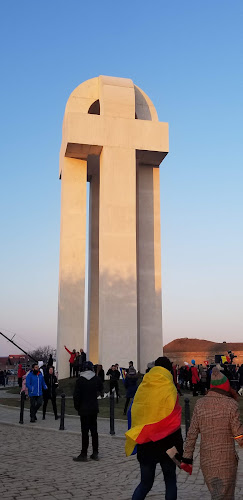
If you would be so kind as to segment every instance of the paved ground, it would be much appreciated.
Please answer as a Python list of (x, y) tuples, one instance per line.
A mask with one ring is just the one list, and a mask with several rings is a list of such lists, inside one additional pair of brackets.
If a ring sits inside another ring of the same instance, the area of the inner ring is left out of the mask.
[(16, 394), (11, 394), (13, 393), (8, 392), (9, 387), (6, 387), (6, 389), (2, 387), (0, 387), (0, 397), (3, 398), (17, 399), (18, 397), (19, 396), (20, 398), (20, 395)]
[[(80, 420), (78, 416), (71, 416), (65, 417), (65, 431), (59, 431), (60, 421), (55, 421), (53, 413), (47, 413), (45, 422), (42, 419), (42, 414), (40, 410), (37, 415), (38, 419), (34, 427), (39, 430), (52, 430), (60, 432), (80, 434)], [(20, 412), (19, 409), (0, 405), (0, 422), (6, 423), (10, 423), (19, 426), (19, 416)], [(110, 424), (109, 419), (103, 418), (98, 418), (98, 433), (105, 436), (109, 436)], [(125, 420), (115, 420), (115, 432), (117, 437), (124, 438), (124, 434), (127, 429), (127, 424)], [(25, 410), (24, 415), (24, 423), (23, 428), (32, 428), (34, 424), (30, 424), (29, 410)], [(49, 403), (49, 404), (51, 408), (51, 403)]]
[[(24, 425), (18, 425), (19, 411), (0, 406), (0, 432), (1, 454), (0, 483), (0, 500), (66, 500), (70, 499), (109, 500), (131, 500), (132, 493), (139, 481), (139, 467), (136, 457), (126, 458), (124, 452), (124, 438), (110, 437), (107, 433), (109, 429), (109, 422), (105, 419), (99, 419), (100, 441), (100, 462), (77, 463), (73, 462), (72, 457), (80, 453), (80, 426), (78, 417), (69, 417), (66, 421), (67, 430), (59, 432), (59, 422), (54, 420), (53, 415), (48, 414), (46, 421), (38, 420), (36, 424), (30, 425), (27, 412)], [(185, 500), (195, 496), (199, 500), (210, 500), (209, 495), (199, 468), (199, 448), (197, 447), (194, 459), (193, 475), (189, 477), (186, 473), (178, 470), (178, 500)], [(162, 475), (158, 466), (157, 474), (153, 489), (147, 499), (160, 500), (164, 498), (164, 485)], [(236, 500), (243, 499), (243, 450), (239, 450), (240, 458), (236, 496)], [(116, 426), (118, 434), (122, 436), (125, 424), (121, 420)]]

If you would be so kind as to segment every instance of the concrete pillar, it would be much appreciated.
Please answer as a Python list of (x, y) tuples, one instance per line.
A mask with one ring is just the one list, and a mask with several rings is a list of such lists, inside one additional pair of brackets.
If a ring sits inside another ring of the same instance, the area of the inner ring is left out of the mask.
[(83, 160), (79, 160), (71, 158), (64, 158), (63, 163), (61, 182), (61, 217), (60, 250), (59, 287), (57, 353), (59, 378), (64, 378), (69, 376), (69, 355), (64, 348), (64, 343), (71, 351), (74, 347), (78, 351), (84, 344), (84, 298), (85, 276), (85, 258), (86, 236), (86, 193), (87, 171), (87, 162)]
[(99, 292), (99, 350), (100, 362), (106, 370), (113, 363), (118, 362), (122, 366), (126, 366), (130, 359), (134, 361), (134, 365), (137, 366), (137, 293), (136, 270), (136, 162), (134, 149), (104, 146), (100, 158), (100, 207), (99, 248), (99, 269), (100, 273)]
[(154, 168), (150, 166), (138, 165), (137, 168), (137, 241), (138, 263), (138, 337), (140, 365), (140, 370), (144, 372), (148, 362), (152, 361), (162, 354), (163, 350), (162, 345), (162, 310), (161, 287), (161, 256), (160, 213), (160, 195), (159, 168)]
[(90, 184), (90, 189), (89, 236), (90, 245), (89, 260), (89, 330), (88, 334), (89, 354), (89, 359), (95, 364), (99, 362), (99, 167), (96, 172), (92, 176)]

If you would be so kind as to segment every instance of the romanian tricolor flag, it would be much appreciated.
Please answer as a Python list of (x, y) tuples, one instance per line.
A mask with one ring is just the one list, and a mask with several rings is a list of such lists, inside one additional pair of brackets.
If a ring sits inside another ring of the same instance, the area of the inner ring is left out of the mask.
[(150, 441), (157, 441), (164, 438), (179, 429), (181, 424), (181, 407), (179, 403), (176, 387), (173, 382), (172, 374), (166, 369), (159, 366), (155, 366), (145, 375), (142, 382), (139, 386), (135, 395), (131, 411), (131, 427), (126, 433), (126, 441), (125, 450), (127, 456), (131, 455), (136, 445), (146, 443)]
[(126, 370), (124, 368), (120, 368), (120, 372), (122, 377), (123, 384), (124, 383), (126, 376)]

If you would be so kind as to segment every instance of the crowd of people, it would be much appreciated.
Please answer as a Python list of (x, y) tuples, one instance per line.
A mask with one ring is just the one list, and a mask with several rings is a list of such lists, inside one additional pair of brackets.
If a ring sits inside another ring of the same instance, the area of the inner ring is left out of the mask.
[(133, 365), (133, 361), (129, 361), (129, 365), (127, 369), (123, 367), (120, 371), (118, 363), (112, 365), (106, 374), (110, 380), (110, 386), (109, 390), (111, 395), (113, 390), (115, 391), (117, 403), (120, 396), (119, 390), (119, 386), (118, 382), (122, 372), (123, 376), (124, 385), (126, 390), (126, 400), (124, 408), (123, 414), (126, 415), (130, 400), (134, 397), (137, 389), (138, 381), (138, 374), (136, 370)]
[(80, 372), (84, 371), (83, 370), (84, 363), (86, 362), (86, 354), (82, 348), (78, 351), (77, 352), (74, 348), (71, 352), (66, 346), (64, 346), (65, 350), (70, 354), (69, 362), (70, 372), (70, 379), (73, 375), (73, 377), (78, 377)]
[[(129, 429), (126, 434), (126, 455), (136, 452), (141, 472), (141, 481), (133, 493), (132, 500), (143, 500), (152, 488), (157, 464), (161, 466), (164, 478), (166, 491), (165, 498), (169, 500), (177, 500), (176, 464), (187, 473), (192, 474), (193, 456), (198, 435), (201, 434), (200, 448), (201, 466), (204, 478), (213, 500), (233, 500), (236, 481), (237, 461), (235, 441), (243, 448), (243, 427), (241, 423), (237, 400), (238, 394), (231, 386), (238, 372), (239, 387), (242, 383), (243, 366), (237, 370), (232, 365), (216, 366), (197, 366), (194, 360), (180, 369), (165, 357), (159, 357), (156, 361), (149, 364), (141, 383), (137, 385), (137, 374), (131, 361), (125, 375), (126, 399), (124, 413), (128, 412)], [(74, 405), (81, 418), (82, 440), (81, 454), (73, 459), (80, 462), (87, 461), (88, 439), (88, 432), (91, 431), (93, 451), (91, 458), (98, 461), (98, 447), (97, 416), (98, 412), (97, 391), (102, 394), (103, 389), (102, 382), (96, 374), (91, 362), (77, 380), (74, 395)], [(199, 389), (204, 396), (196, 404), (186, 441), (183, 443), (181, 428), (181, 408), (178, 395), (181, 389), (192, 389), (194, 396)], [(119, 398), (119, 380), (120, 376), (118, 364), (113, 364), (106, 373), (110, 378), (110, 391), (114, 390)], [(132, 403), (128, 411), (130, 399)]]
[[(200, 432), (200, 463), (205, 482), (211, 495), (212, 500), (234, 500), (238, 459), (235, 448), (235, 441), (243, 448), (243, 426), (240, 421), (239, 407), (237, 402), (238, 394), (230, 385), (230, 381), (224, 373), (225, 368), (230, 372), (230, 366), (218, 366), (211, 367), (210, 384), (207, 394), (196, 403), (187, 437), (183, 444), (181, 429), (181, 411), (175, 379), (175, 368), (167, 357), (160, 357), (155, 362), (153, 366), (144, 377), (136, 393), (131, 410), (131, 427), (126, 434), (126, 452), (128, 456), (136, 449), (141, 471), (141, 480), (134, 492), (131, 500), (143, 500), (151, 489), (154, 481), (156, 465), (160, 464), (164, 477), (166, 491), (165, 499), (177, 500), (176, 464), (183, 470), (191, 475), (193, 467), (193, 456), (198, 435)], [(198, 372), (195, 376), (195, 385), (200, 380), (198, 367), (192, 362), (192, 374)]]
[(186, 361), (182, 367), (173, 363), (172, 368), (174, 381), (180, 395), (182, 390), (192, 390), (193, 396), (204, 395), (210, 389), (211, 375), (213, 367), (217, 366), (224, 374), (230, 382), (230, 384), (240, 395), (243, 394), (243, 363), (241, 366), (225, 362), (222, 364), (196, 364), (195, 360), (191, 360), (191, 366)]
[[(109, 393), (114, 392), (118, 401), (120, 397), (119, 381), (122, 377), (126, 391), (124, 413), (128, 418), (128, 430), (126, 434), (126, 456), (136, 453), (140, 465), (141, 479), (132, 496), (132, 500), (144, 500), (153, 485), (156, 466), (160, 464), (164, 478), (166, 491), (165, 498), (169, 500), (177, 500), (176, 465), (191, 475), (193, 468), (193, 456), (198, 435), (200, 432), (200, 462), (203, 475), (211, 496), (212, 500), (233, 500), (235, 487), (238, 460), (235, 448), (235, 441), (243, 448), (243, 426), (240, 421), (238, 401), (239, 394), (243, 393), (243, 364), (239, 367), (226, 362), (222, 365), (197, 365), (194, 359), (180, 367), (165, 357), (159, 357), (154, 362), (150, 362), (140, 384), (138, 382), (139, 374), (134, 367), (132, 360), (128, 364), (128, 368), (119, 368), (118, 363), (111, 365), (106, 374), (109, 380)], [(81, 453), (72, 460), (86, 463), (89, 445), (89, 432), (91, 433), (92, 447), (91, 459), (97, 461), (99, 457), (99, 446), (97, 426), (97, 418), (99, 410), (98, 397), (104, 397), (104, 387), (105, 373), (101, 364), (93, 365), (91, 361), (86, 361), (86, 355), (82, 349), (77, 354), (75, 350), (70, 351), (64, 346), (70, 355), (70, 377), (77, 377), (73, 396), (74, 406), (80, 416), (82, 441)], [(27, 392), (30, 400), (30, 423), (36, 423), (38, 409), (42, 406), (42, 416), (44, 420), (48, 403), (51, 400), (55, 419), (59, 419), (56, 403), (56, 392), (58, 382), (53, 365), (53, 361), (51, 357), (47, 364), (40, 367), (34, 363), (31, 370), (22, 373), (22, 389)], [(204, 395), (196, 403), (187, 437), (183, 444), (181, 429), (181, 409), (178, 392), (192, 390), (193, 396)]]

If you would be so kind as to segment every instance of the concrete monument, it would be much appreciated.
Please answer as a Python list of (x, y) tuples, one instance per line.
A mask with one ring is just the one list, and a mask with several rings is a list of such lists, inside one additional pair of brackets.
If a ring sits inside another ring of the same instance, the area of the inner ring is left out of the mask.
[[(133, 360), (134, 366), (144, 373), (147, 363), (162, 354), (161, 256), (159, 166), (168, 151), (168, 124), (159, 122), (155, 108), (148, 96), (129, 79), (101, 76), (82, 83), (72, 93), (68, 100), (64, 116), (62, 142), (60, 154), (61, 202), (61, 223), (57, 354), (59, 377), (63, 378), (69, 376), (68, 357), (63, 345), (78, 350), (84, 346), (84, 314), (86, 270), (89, 264), (88, 337), (88, 357), (95, 363), (101, 363), (106, 371), (114, 361), (126, 367), (129, 360)], [(86, 182), (90, 182), (89, 221), (89, 255), (85, 256), (86, 240)]]

